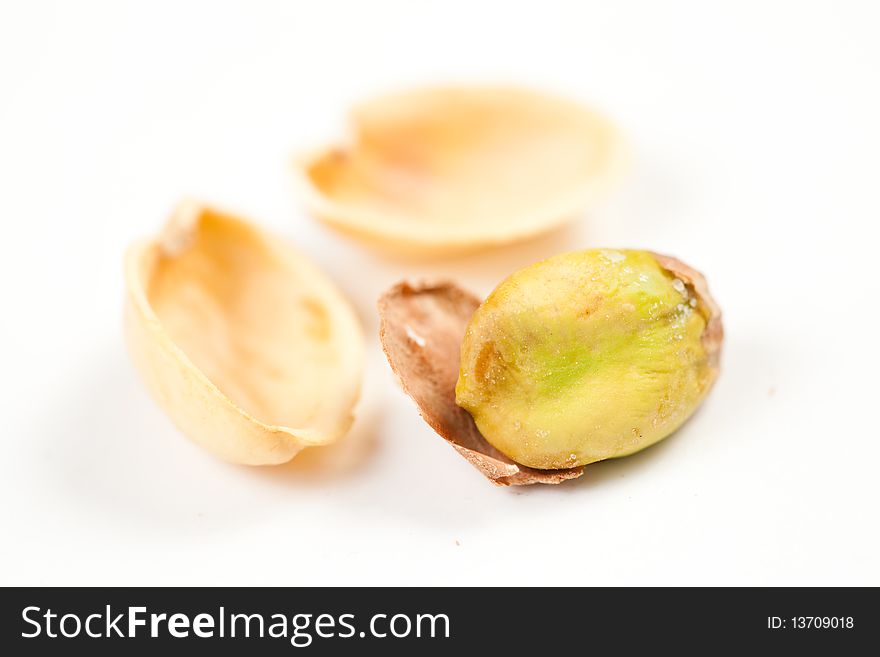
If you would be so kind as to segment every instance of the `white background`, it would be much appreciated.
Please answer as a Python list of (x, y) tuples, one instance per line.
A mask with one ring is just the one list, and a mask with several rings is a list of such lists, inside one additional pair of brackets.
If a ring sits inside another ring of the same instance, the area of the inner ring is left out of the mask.
[[(2, 456), (0, 460), (0, 584), (880, 584), (878, 380), (878, 180), (880, 176), (880, 13), (873, 2), (443, 2), (168, 2), (4, 2), (0, 11), (0, 223)], [(508, 273), (561, 250), (597, 245), (646, 247), (676, 255), (704, 271), (724, 310), (727, 333), (722, 377), (704, 407), (682, 431), (656, 447), (627, 459), (590, 466), (582, 480), (557, 487), (494, 488), (431, 431), (397, 387), (378, 348), (374, 304), (379, 292), (400, 278), (442, 274), (484, 295)], [(181, 436), (149, 399), (128, 362), (121, 339), (122, 255), (130, 240), (156, 232), (180, 197), (199, 198), (238, 212), (300, 243), (349, 294), (362, 318), (369, 346), (365, 389), (354, 430), (342, 443), (276, 468), (244, 468), (219, 462)], [(346, 108), (360, 98), (410, 85), (454, 81), (516, 82), (565, 94), (599, 107), (617, 120), (630, 140), (635, 164), (616, 193), (572, 228), (504, 250), (446, 261), (392, 260), (313, 222), (295, 200), (287, 166), (292, 154), (343, 131)]]

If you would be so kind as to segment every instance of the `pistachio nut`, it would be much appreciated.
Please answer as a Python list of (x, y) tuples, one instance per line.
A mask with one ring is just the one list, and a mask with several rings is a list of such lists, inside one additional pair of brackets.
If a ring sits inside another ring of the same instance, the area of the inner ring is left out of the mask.
[[(383, 341), (390, 363), (430, 424), (450, 442), (471, 446), (482, 458), (499, 460), (518, 469), (518, 477), (497, 476), (481, 468), (496, 483), (554, 483), (581, 473), (584, 465), (604, 459), (625, 456), (650, 446), (675, 431), (695, 411), (717, 378), (723, 332), (719, 307), (710, 296), (703, 276), (676, 259), (644, 251), (597, 249), (559, 255), (520, 270), (501, 283), (482, 304), (451, 284), (415, 289), (405, 285), (394, 288), (381, 300)], [(413, 297), (427, 297), (414, 304)]]

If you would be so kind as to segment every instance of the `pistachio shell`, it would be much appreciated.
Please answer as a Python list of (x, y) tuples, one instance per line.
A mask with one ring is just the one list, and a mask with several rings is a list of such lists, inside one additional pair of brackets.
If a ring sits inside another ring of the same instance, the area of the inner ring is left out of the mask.
[(278, 464), (290, 460), (304, 447), (327, 444), (342, 436), (352, 424), (352, 408), (359, 395), (363, 356), (363, 337), (359, 323), (349, 303), (327, 278), (292, 247), (241, 220), (195, 204), (184, 204), (178, 209), (157, 239), (134, 244), (125, 256), (126, 285), (125, 332), (130, 354), (150, 393), (181, 430), (200, 445), (231, 462), (247, 464)]
[(295, 164), (298, 185), (311, 212), (335, 227), (377, 243), (413, 249), (447, 252), (514, 241), (541, 233), (577, 216), (602, 195), (616, 178), (623, 160), (621, 141), (614, 126), (599, 114), (565, 99), (516, 88), (462, 87), (423, 89), (380, 97), (355, 109), (352, 118), (353, 137), (351, 145), (335, 146), (305, 156)]
[(401, 281), (379, 299), (380, 340), (392, 369), (398, 377), (403, 389), (416, 403), (422, 416), (433, 429), (491, 481), (499, 485), (555, 484), (582, 475), (583, 468), (556, 470), (538, 470), (517, 464), (490, 445), (479, 432), (470, 414), (455, 403), (455, 387), (459, 369), (460, 346), (470, 317), (479, 305), (478, 299), (451, 283), (413, 285)]

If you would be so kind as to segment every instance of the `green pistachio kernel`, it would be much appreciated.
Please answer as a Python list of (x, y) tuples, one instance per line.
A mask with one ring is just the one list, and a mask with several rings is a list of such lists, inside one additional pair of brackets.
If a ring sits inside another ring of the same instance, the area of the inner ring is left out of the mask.
[[(690, 283), (660, 264), (669, 260), (646, 251), (597, 249), (559, 255), (520, 270), (498, 286), (472, 316), (462, 346), (455, 401), (470, 413), (485, 440), (519, 464), (542, 469), (567, 468), (631, 454), (662, 440), (677, 429), (696, 409), (717, 377), (717, 346), (706, 344), (707, 324), (714, 319), (714, 303), (703, 298)], [(720, 343), (720, 322), (716, 334)]]

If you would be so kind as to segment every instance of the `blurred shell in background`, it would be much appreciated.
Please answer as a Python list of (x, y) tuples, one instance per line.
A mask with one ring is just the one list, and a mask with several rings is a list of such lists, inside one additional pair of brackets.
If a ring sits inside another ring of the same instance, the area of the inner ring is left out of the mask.
[(304, 156), (296, 162), (296, 180), (309, 211), (336, 228), (379, 244), (427, 251), (452, 252), (506, 243), (542, 233), (578, 216), (603, 195), (617, 179), (624, 161), (622, 142), (615, 127), (601, 115), (572, 101), (523, 89), (496, 87), (458, 87), (415, 90), (383, 96), (355, 108), (351, 118), (353, 136), (350, 144), (331, 147)]

